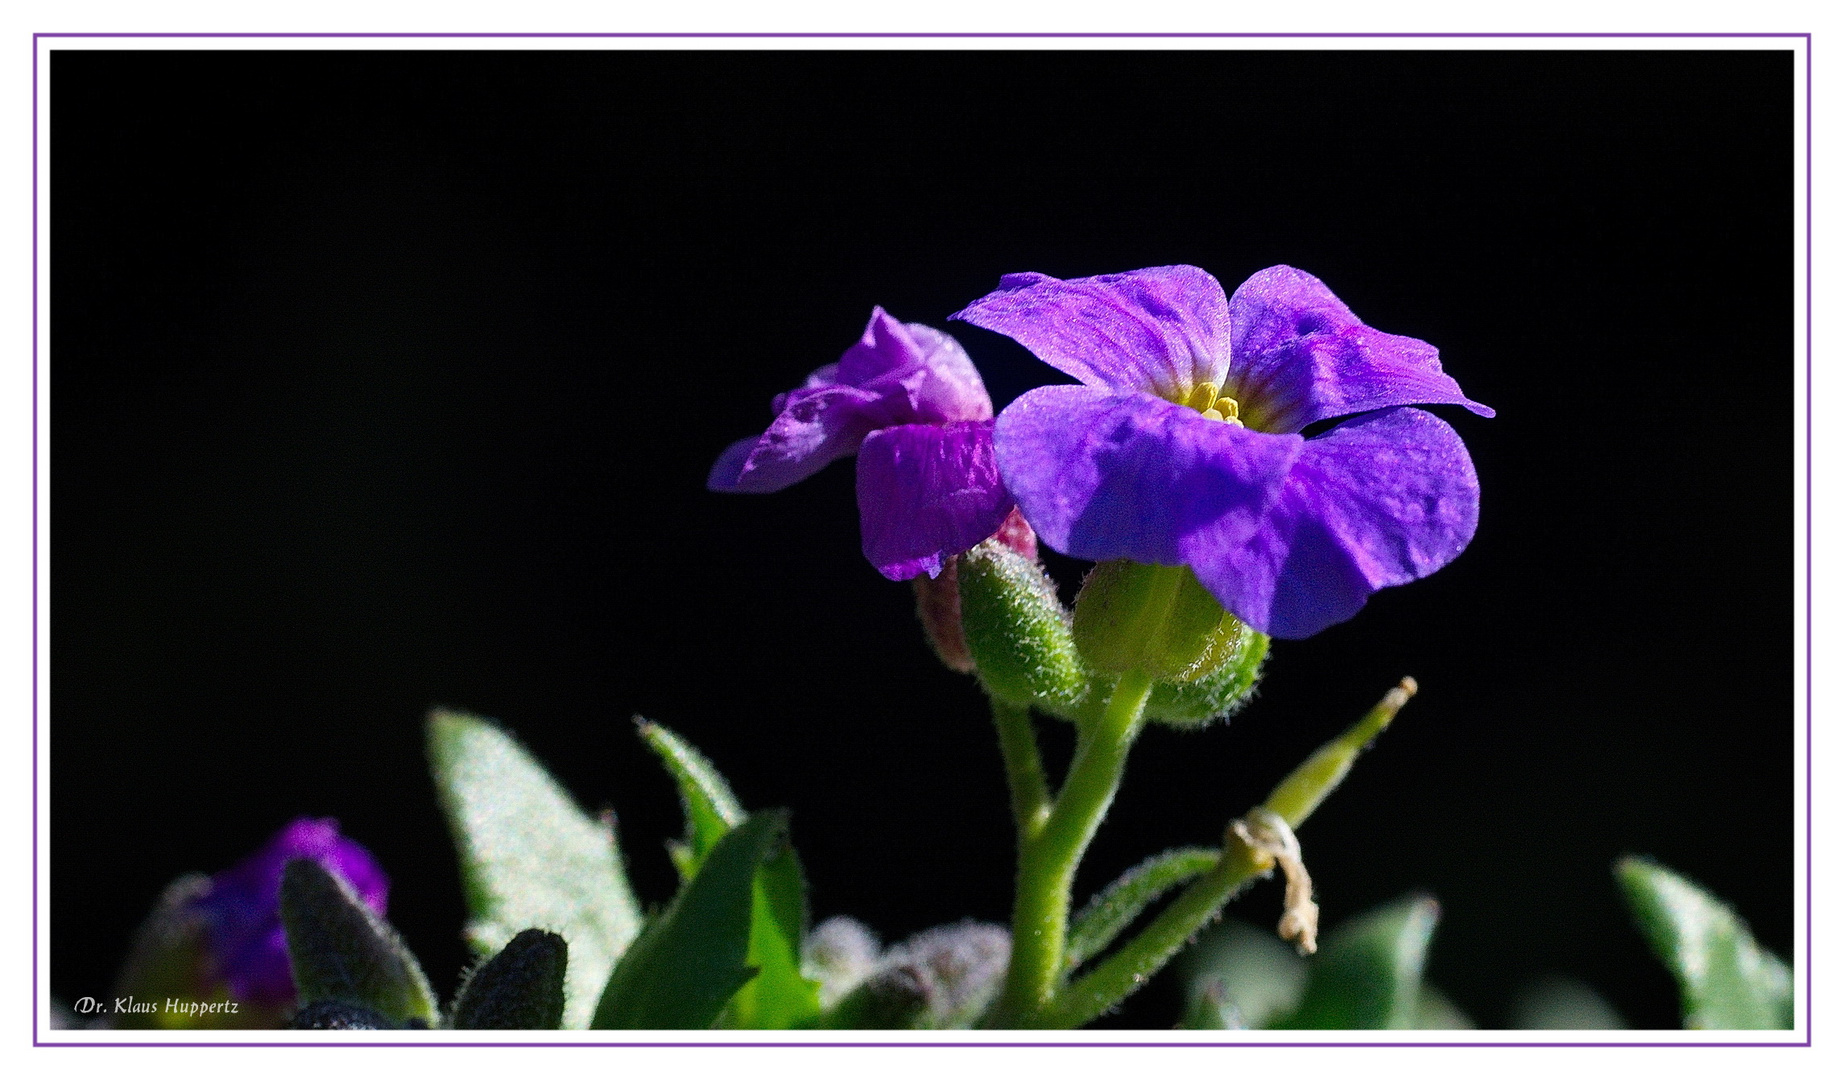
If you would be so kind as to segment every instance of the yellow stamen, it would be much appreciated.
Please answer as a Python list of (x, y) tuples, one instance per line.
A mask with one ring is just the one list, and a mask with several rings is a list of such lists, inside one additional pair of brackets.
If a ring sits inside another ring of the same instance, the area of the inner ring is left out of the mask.
[(1215, 408), (1203, 410), (1201, 414), (1203, 418), (1218, 421), (1223, 421), (1227, 419), (1224, 414)]
[(1186, 407), (1201, 412), (1211, 408), (1218, 399), (1220, 392), (1220, 387), (1212, 383), (1203, 383), (1194, 388), (1185, 403)]
[(1234, 398), (1226, 397), (1219, 397), (1215, 402), (1213, 408), (1225, 417), (1239, 418), (1239, 404)]

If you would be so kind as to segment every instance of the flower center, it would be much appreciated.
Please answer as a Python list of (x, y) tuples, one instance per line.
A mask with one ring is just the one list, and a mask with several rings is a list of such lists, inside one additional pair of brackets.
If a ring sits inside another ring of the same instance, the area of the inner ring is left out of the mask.
[(1186, 406), (1197, 411), (1205, 418), (1242, 426), (1239, 404), (1235, 398), (1220, 395), (1221, 388), (1215, 383), (1202, 383), (1194, 389), (1185, 402)]

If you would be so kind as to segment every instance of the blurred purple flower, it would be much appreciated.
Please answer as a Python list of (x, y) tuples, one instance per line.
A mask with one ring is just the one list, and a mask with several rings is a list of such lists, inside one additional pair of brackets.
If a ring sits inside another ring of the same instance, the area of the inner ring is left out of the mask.
[[(996, 290), (953, 317), (1012, 337), (1082, 385), (1042, 386), (1016, 399), (996, 421), (995, 442), (1000, 474), (1029, 522), (1049, 545), (1078, 558), (1188, 566), (1228, 610), (1254, 628), (1281, 638), (1303, 638), (1353, 616), (1373, 591), (1429, 575), (1463, 551), (1477, 527), (1478, 483), (1469, 455), (1450, 425), (1412, 404), (1454, 403), (1486, 417), (1494, 411), (1468, 399), (1440, 368), (1437, 349), (1417, 339), (1386, 334), (1365, 326), (1318, 278), (1284, 265), (1260, 271), (1228, 298), (1214, 277), (1192, 266), (1169, 266), (1067, 281), (1032, 273), (1007, 275)], [(1308, 439), (1300, 434), (1309, 424), (1350, 416)]]
[(775, 397), (775, 418), (763, 435), (738, 441), (725, 450), (712, 469), (706, 486), (720, 492), (773, 492), (809, 477), (834, 460), (858, 454), (857, 489), (864, 555), (891, 581), (938, 575), (948, 560), (995, 533), (1015, 505), (1001, 482), (992, 451), (993, 409), (979, 374), (957, 341), (925, 325), (901, 323), (875, 307), (862, 337), (837, 362), (814, 371), (802, 387)]
[(346, 880), (365, 903), (381, 916), (385, 911), (389, 881), (364, 847), (340, 835), (336, 819), (299, 818), (284, 828), (265, 845), (237, 865), (212, 877), (209, 889), (193, 903), (203, 927), (208, 979), (223, 982), (232, 998), (264, 1007), (293, 1004), (295, 992), (279, 910), (280, 881), (285, 864), (293, 858), (311, 859)]

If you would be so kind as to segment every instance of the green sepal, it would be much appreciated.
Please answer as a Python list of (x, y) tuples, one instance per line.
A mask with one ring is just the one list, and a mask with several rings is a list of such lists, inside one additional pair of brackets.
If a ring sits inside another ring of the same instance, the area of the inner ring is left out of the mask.
[(1233, 638), (1234, 648), (1220, 665), (1200, 677), (1187, 680), (1166, 680), (1155, 684), (1145, 711), (1146, 719), (1177, 728), (1194, 728), (1234, 714), (1251, 698), (1270, 648), (1269, 637), (1237, 622), (1238, 631)]
[[(794, 849), (790, 845), (760, 867), (754, 885), (747, 961), (759, 974), (738, 992), (723, 1016), (723, 1026), (756, 1029), (786, 1029), (812, 1019), (820, 1012), (819, 984), (802, 976), (799, 956), (807, 921), (805, 878)], [(640, 721), (638, 732), (675, 778), (686, 820), (686, 838), (668, 847), (683, 881), (690, 881), (719, 840), (746, 817), (739, 800), (710, 760), (671, 730), (650, 721)]]
[(1072, 637), (1082, 659), (1095, 671), (1118, 675), (1137, 670), (1156, 679), (1197, 680), (1234, 659), (1243, 628), (1199, 582), (1189, 567), (1160, 566), (1117, 560), (1097, 564), (1083, 583), (1073, 610)]
[(778, 809), (754, 814), (719, 839), (695, 875), (631, 945), (611, 975), (595, 1011), (593, 1027), (605, 1029), (700, 1029), (712, 1026), (736, 992), (757, 973), (747, 964), (758, 869), (781, 851), (787, 840), (788, 814)]
[(513, 737), (486, 719), (439, 710), (429, 716), (427, 745), (435, 784), (457, 848), (468, 910), (467, 939), (478, 955), (493, 955), (523, 929), (539, 926), (562, 935), (570, 949), (564, 1026), (586, 1028), (608, 974), (640, 929), (641, 913), (628, 881), (611, 822), (585, 815), (568, 793)]
[(1648, 859), (1627, 856), (1615, 865), (1616, 878), (1650, 946), (1679, 984), (1684, 1028), (1710, 1030), (1745, 1029), (1789, 1029), (1794, 1026), (1792, 971), (1786, 963), (1759, 946), (1743, 921), (1725, 904), (1681, 876)]
[(1439, 905), (1431, 898), (1417, 896), (1401, 900), (1347, 922), (1328, 936), (1308, 967), (1308, 981), (1297, 1008), (1269, 1026), (1281, 1029), (1414, 1029), (1419, 1022), (1422, 993), (1422, 975), (1432, 934), (1439, 918)]
[(1018, 706), (1037, 706), (1064, 717), (1081, 704), (1089, 691), (1090, 677), (1080, 661), (1071, 632), (1070, 614), (1057, 597), (1056, 589), (1037, 563), (990, 539), (960, 557), (958, 565), (962, 629), (977, 673), (990, 695)]
[(1213, 869), (1222, 857), (1221, 849), (1179, 848), (1150, 857), (1126, 872), (1094, 896), (1072, 920), (1066, 940), (1064, 970), (1071, 971), (1100, 953), (1150, 905), (1171, 889)]
[(1186, 1007), (1180, 1026), (1195, 1029), (1256, 1029), (1296, 1008), (1307, 981), (1306, 962), (1271, 931), (1233, 920), (1227, 920), (1201, 935), (1181, 959), (1177, 969), (1185, 989)]
[(433, 1023), (437, 1018), (436, 999), (419, 964), (390, 925), (368, 907), (344, 880), (310, 859), (292, 859), (284, 867), (280, 888), (280, 913), (300, 1005), (328, 1001), (370, 1009), (397, 1026), (413, 1022)]
[(547, 931), (528, 929), (517, 934), (504, 949), (472, 971), (457, 994), (449, 1025), (456, 1030), (555, 1030), (561, 1027), (564, 1008), (568, 950), (564, 937)]

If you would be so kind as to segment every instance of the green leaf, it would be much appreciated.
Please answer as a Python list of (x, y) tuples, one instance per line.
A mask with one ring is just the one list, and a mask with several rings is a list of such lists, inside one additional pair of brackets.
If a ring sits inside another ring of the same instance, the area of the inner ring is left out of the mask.
[(746, 816), (739, 802), (722, 776), (705, 756), (670, 730), (653, 722), (640, 720), (637, 727), (640, 736), (665, 764), (677, 783), (686, 822), (686, 836), (681, 855), (675, 855), (683, 880), (689, 880), (720, 838)]
[(1745, 924), (1728, 906), (1684, 878), (1647, 859), (1627, 857), (1616, 864), (1616, 876), (1651, 948), (1678, 981), (1686, 1029), (1789, 1029), (1793, 1027), (1792, 972), (1786, 963), (1758, 946)]
[(399, 1026), (413, 1020), (429, 1024), (437, 1019), (435, 998), (419, 964), (390, 926), (363, 903), (347, 883), (312, 860), (293, 859), (284, 868), (280, 890), (280, 912), (299, 1001), (303, 1006), (325, 1001), (371, 1009)]
[(1270, 929), (1262, 929), (1234, 920), (1227, 920), (1201, 935), (1179, 962), (1178, 972), (1185, 988), (1186, 1008), (1182, 1027), (1202, 1029), (1241, 1029), (1262, 1027), (1275, 1017), (1292, 1010), (1299, 1001), (1307, 979), (1306, 963)]
[(1309, 965), (1307, 985), (1297, 1009), (1270, 1026), (1285, 1029), (1411, 1029), (1417, 1026), (1422, 992), (1421, 979), (1430, 940), (1439, 916), (1439, 905), (1430, 897), (1410, 897), (1349, 921), (1328, 936)]
[(487, 720), (439, 710), (428, 719), (428, 749), (435, 783), (456, 843), (469, 912), (468, 939), (477, 952), (487, 956), (503, 948), (519, 930), (534, 927), (555, 931), (567, 941), (569, 950), (565, 1026), (586, 1027), (612, 968), (639, 931), (641, 917), (611, 825), (586, 815), (548, 772), (511, 736)]
[[(762, 866), (755, 881), (747, 962), (760, 973), (739, 991), (726, 1015), (726, 1026), (759, 1029), (787, 1029), (819, 1014), (819, 984), (801, 976), (800, 951), (807, 918), (805, 878), (793, 849), (789, 847)], [(689, 881), (721, 838), (746, 817), (731, 788), (709, 759), (671, 730), (653, 722), (640, 721), (639, 735), (665, 764), (677, 783), (686, 821), (686, 838), (673, 852), (683, 880)]]
[(593, 1024), (595, 1028), (643, 1029), (693, 1029), (710, 1027), (736, 992), (756, 973), (747, 964), (758, 869), (786, 843), (787, 812), (768, 811), (753, 815), (720, 838), (694, 876), (667, 907), (632, 944), (612, 974), (596, 1008)]
[(1093, 897), (1072, 921), (1065, 949), (1065, 971), (1073, 970), (1100, 953), (1152, 903), (1169, 890), (1213, 869), (1222, 857), (1221, 850), (1198, 848), (1173, 849), (1151, 857), (1129, 870)]
[(499, 953), (473, 971), (457, 995), (451, 1026), (459, 1030), (557, 1030), (561, 1025), (564, 1007), (568, 949), (564, 937), (545, 931), (530, 929), (520, 932)]
[(805, 878), (791, 845), (762, 865), (753, 884), (751, 922), (747, 961), (759, 974), (739, 991), (731, 1005), (728, 1025), (742, 1028), (784, 1030), (803, 1025), (820, 1014), (820, 984), (803, 976), (801, 969), (801, 948), (807, 919)]

